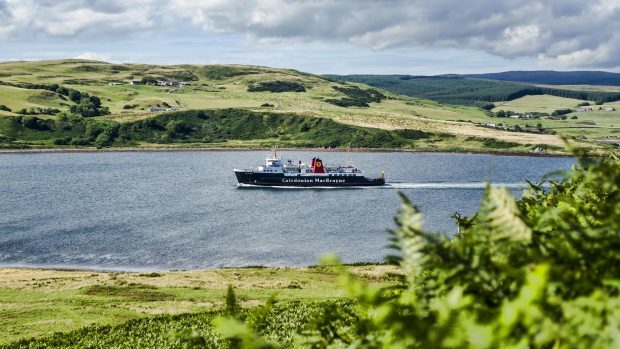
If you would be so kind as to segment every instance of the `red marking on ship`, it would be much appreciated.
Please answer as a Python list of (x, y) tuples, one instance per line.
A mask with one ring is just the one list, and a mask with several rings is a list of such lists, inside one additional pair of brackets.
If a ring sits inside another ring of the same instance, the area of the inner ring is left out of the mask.
[(312, 172), (315, 173), (325, 173), (325, 169), (322, 162), (319, 158), (313, 158), (312, 161)]

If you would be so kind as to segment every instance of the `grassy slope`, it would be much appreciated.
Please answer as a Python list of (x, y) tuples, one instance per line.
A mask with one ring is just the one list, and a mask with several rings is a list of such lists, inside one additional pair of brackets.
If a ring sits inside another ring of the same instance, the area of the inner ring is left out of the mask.
[[(380, 75), (355, 75), (338, 77), (347, 81), (366, 82), (374, 86), (381, 87), (391, 91), (418, 97), (428, 98), (447, 103), (466, 104), (478, 99), (480, 103), (491, 103), (486, 101), (492, 101), (497, 107), (492, 111), (505, 110), (512, 110), (518, 112), (544, 112), (551, 113), (555, 110), (574, 107), (583, 100), (547, 95), (531, 95), (506, 102), (507, 96), (524, 89), (541, 87), (550, 89), (561, 95), (562, 90), (579, 91), (586, 91), (595, 93), (589, 97), (602, 96), (598, 94), (613, 94), (617, 95), (620, 91), (617, 86), (569, 86), (517, 84), (501, 81), (470, 79), (466, 79), (455, 77), (416, 77)], [(575, 137), (581, 141), (587, 141), (597, 143), (611, 139), (618, 139), (618, 130), (603, 123), (593, 131), (588, 127), (583, 127), (585, 123), (597, 122), (595, 114), (582, 114), (583, 119), (572, 123), (559, 120), (536, 122), (520, 120), (498, 121), (511, 126), (518, 125), (522, 127), (535, 125), (541, 123), (545, 128), (549, 128), (564, 136)], [(451, 117), (447, 120), (462, 120), (480, 123), (499, 122), (491, 119), (486, 115), (463, 114), (458, 118)], [(435, 113), (432, 118), (439, 119), (445, 119), (441, 113)], [(618, 102), (606, 103), (605, 106), (617, 105)]]
[[(242, 108), (257, 111), (287, 112), (320, 117), (326, 117), (342, 123), (393, 130), (406, 128), (455, 135), (444, 142), (435, 142), (424, 145), (425, 149), (440, 150), (487, 150), (474, 143), (471, 147), (461, 147), (467, 137), (493, 138), (523, 144), (536, 144), (563, 145), (556, 136), (507, 132), (477, 127), (466, 120), (489, 120), (484, 111), (476, 108), (442, 105), (431, 101), (387, 94), (394, 99), (372, 104), (370, 108), (343, 108), (324, 102), (325, 99), (344, 97), (332, 88), (340, 84), (319, 77), (290, 70), (242, 66), (227, 66), (244, 74), (214, 79), (210, 71), (222, 66), (176, 66), (118, 65), (89, 61), (68, 60), (62, 61), (0, 63), (0, 81), (10, 82), (57, 83), (83, 91), (95, 94), (101, 98), (104, 105), (109, 107), (113, 115), (99, 118), (124, 122), (142, 119), (154, 115), (148, 112), (148, 107), (165, 102), (181, 109), (197, 109)], [(108, 86), (107, 82), (140, 79), (144, 76), (172, 76), (180, 72), (191, 73), (199, 79), (182, 90), (166, 87), (144, 86)], [(307, 93), (293, 93), (247, 92), (247, 84), (274, 80), (297, 81), (307, 86)], [(0, 90), (0, 101), (15, 110), (25, 106), (27, 98), (5, 88)], [(260, 108), (263, 103), (274, 104), (275, 108)], [(136, 105), (135, 109), (123, 109), (123, 105)], [(238, 146), (251, 145), (244, 142), (234, 141)], [(32, 90), (21, 90), (22, 94), (31, 94)], [(54, 106), (64, 101), (58, 100), (51, 102)], [(46, 103), (26, 106), (47, 106)], [(1, 111), (0, 115), (11, 115)], [(517, 150), (527, 150), (527, 146)]]
[[(580, 139), (594, 140), (620, 139), (620, 102), (612, 102), (600, 106), (596, 105), (591, 106), (594, 110), (591, 112), (577, 112), (568, 114), (568, 119), (563, 121), (543, 120), (532, 120), (529, 124), (535, 124), (540, 123), (546, 128), (555, 130), (562, 134)], [(582, 100), (573, 99), (544, 95), (537, 96), (527, 96), (511, 101), (498, 104), (494, 111), (505, 110), (509, 110), (520, 113), (529, 112), (541, 112), (550, 113), (558, 109), (571, 109), (576, 107)], [(500, 121), (510, 125), (517, 124), (523, 124), (523, 121), (503, 119)], [(605, 108), (610, 107), (616, 107), (616, 112), (610, 112), (598, 111), (599, 107)], [(577, 119), (572, 119), (573, 116), (577, 116)]]
[(585, 101), (576, 99), (566, 98), (547, 95), (535, 95), (533, 96), (526, 96), (511, 101), (501, 102), (495, 102), (496, 107), (492, 110), (495, 112), (501, 110), (511, 110), (518, 113), (533, 112), (547, 113), (550, 114), (554, 111), (560, 109), (566, 109), (575, 108), (580, 103)]
[[(128, 320), (163, 314), (175, 314), (223, 309), (225, 291), (228, 285), (235, 287), (238, 298), (242, 307), (252, 307), (263, 303), (274, 293), (280, 301), (296, 300), (305, 301), (335, 299), (343, 296), (342, 289), (336, 284), (336, 275), (323, 268), (237, 268), (194, 271), (173, 271), (154, 274), (46, 270), (36, 269), (0, 269), (0, 345), (24, 338), (45, 336), (60, 331), (66, 332), (94, 324), (119, 324)], [(348, 267), (350, 271), (371, 282), (381, 284), (392, 282), (388, 274), (396, 271), (395, 267), (384, 265)]]

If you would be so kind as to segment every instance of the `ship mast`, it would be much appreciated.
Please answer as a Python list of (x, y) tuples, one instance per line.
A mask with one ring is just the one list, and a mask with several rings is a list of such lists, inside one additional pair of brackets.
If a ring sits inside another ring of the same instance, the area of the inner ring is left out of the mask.
[(348, 143), (347, 154), (347, 165), (352, 166), (353, 166), (353, 163), (350, 156), (350, 152), (351, 142)]

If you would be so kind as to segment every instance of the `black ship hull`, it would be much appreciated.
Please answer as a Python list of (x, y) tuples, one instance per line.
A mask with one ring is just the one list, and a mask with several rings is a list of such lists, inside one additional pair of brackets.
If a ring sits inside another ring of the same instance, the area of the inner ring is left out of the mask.
[(248, 171), (235, 171), (239, 185), (258, 186), (283, 187), (354, 187), (377, 186), (381, 186), (385, 184), (385, 178), (368, 178), (361, 176), (350, 176), (338, 174), (324, 175), (300, 175), (286, 176), (281, 173), (259, 173)]

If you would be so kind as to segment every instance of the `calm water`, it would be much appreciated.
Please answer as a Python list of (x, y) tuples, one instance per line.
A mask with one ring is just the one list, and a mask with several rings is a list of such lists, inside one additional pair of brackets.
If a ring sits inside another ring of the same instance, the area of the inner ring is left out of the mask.
[[(370, 175), (376, 175), (384, 168), (391, 188), (343, 189), (257, 189), (237, 188), (232, 168), (254, 166), (264, 160), (266, 152), (253, 152), (80, 153), (76, 154), (20, 154), (0, 155), (0, 265), (75, 267), (130, 270), (189, 269), (224, 266), (259, 265), (314, 265), (320, 255), (327, 252), (337, 253), (346, 261), (380, 261), (386, 253), (387, 229), (393, 227), (393, 217), (399, 205), (398, 189), (407, 194), (425, 214), (426, 228), (439, 233), (452, 234), (455, 230), (450, 215), (455, 212), (471, 214), (478, 208), (482, 191), (480, 182), (508, 183), (513, 187), (527, 179), (536, 180), (550, 171), (569, 168), (574, 160), (565, 158), (513, 157), (463, 154), (351, 153), (350, 158)], [(347, 153), (281, 152), (283, 156), (308, 161), (319, 154), (326, 163), (346, 161)]]

